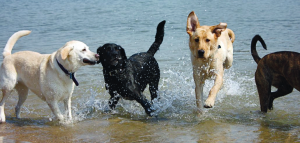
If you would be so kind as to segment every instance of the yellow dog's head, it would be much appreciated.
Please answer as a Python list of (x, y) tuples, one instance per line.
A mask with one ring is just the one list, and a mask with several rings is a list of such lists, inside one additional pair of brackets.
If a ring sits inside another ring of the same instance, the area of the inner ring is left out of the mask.
[(217, 44), (218, 37), (222, 36), (221, 35), (221, 32), (225, 30), (228, 24), (224, 23), (220, 23), (219, 25), (211, 26), (201, 26), (195, 13), (192, 11), (189, 15), (187, 19), (187, 26), (186, 30), (190, 37), (189, 40), (189, 46), (193, 56), (197, 58), (207, 59), (213, 55), (218, 48), (218, 42)]

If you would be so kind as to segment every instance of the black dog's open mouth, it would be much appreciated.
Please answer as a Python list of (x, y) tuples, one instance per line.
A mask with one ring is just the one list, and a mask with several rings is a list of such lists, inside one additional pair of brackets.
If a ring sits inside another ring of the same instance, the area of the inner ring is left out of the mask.
[(83, 61), (83, 63), (86, 63), (92, 65), (94, 65), (98, 62), (96, 61), (91, 61), (88, 59), (84, 58)]
[(117, 57), (110, 60), (111, 65), (112, 65), (116, 66), (119, 62), (120, 59), (121, 61), (121, 57)]
[(120, 62), (116, 59), (112, 59), (114, 60), (111, 60), (111, 65), (115, 66)]

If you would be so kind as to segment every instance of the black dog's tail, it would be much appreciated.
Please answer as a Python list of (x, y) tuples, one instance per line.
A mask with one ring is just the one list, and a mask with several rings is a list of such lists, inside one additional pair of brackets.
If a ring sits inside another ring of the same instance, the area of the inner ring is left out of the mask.
[(154, 43), (153, 43), (147, 52), (148, 53), (152, 55), (153, 57), (154, 55), (159, 49), (160, 46), (163, 41), (164, 33), (164, 26), (166, 21), (164, 20), (165, 21), (160, 22), (157, 27), (157, 32), (156, 34)]
[(257, 52), (256, 49), (256, 45), (257, 41), (260, 41), (263, 47), (263, 48), (267, 50), (267, 47), (264, 41), (261, 37), (260, 35), (255, 35), (252, 40), (251, 45), (251, 52), (252, 56), (256, 63), (257, 63), (259, 62), (261, 58), (259, 57)]

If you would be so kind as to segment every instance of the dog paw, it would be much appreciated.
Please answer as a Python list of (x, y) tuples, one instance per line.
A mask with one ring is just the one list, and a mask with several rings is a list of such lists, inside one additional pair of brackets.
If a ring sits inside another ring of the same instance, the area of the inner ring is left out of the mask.
[(60, 121), (64, 121), (64, 119), (65, 119), (63, 115), (60, 114), (56, 116), (55, 119), (55, 120)]
[(103, 112), (106, 113), (110, 113), (112, 110), (110, 106), (109, 105), (105, 105), (103, 108)]
[(145, 109), (146, 114), (151, 117), (153, 116), (157, 116), (154, 112), (156, 111), (152, 108), (154, 107), (149, 107), (151, 108)]
[(19, 119), (21, 118), (20, 114), (16, 114), (16, 118)]
[(4, 113), (2, 113), (4, 114), (0, 113), (0, 123), (2, 123), (6, 122), (6, 119)]
[(212, 108), (214, 105), (214, 100), (210, 100), (208, 99), (205, 101), (204, 108)]
[(3, 123), (7, 122), (5, 120), (5, 119), (0, 118), (0, 124)]

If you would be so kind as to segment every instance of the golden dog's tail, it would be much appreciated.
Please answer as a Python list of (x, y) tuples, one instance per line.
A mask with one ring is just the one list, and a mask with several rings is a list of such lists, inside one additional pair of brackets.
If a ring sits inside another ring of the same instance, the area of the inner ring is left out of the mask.
[(11, 52), (13, 47), (18, 39), (31, 33), (31, 31), (27, 30), (21, 30), (23, 31), (19, 31), (13, 34), (9, 39), (3, 51), (3, 53), (2, 53), (4, 58), (9, 55), (11, 55)]
[(156, 53), (160, 46), (163, 41), (164, 33), (164, 26), (166, 22), (165, 20), (163, 21), (162, 21), (158, 24), (157, 28), (157, 32), (156, 34), (154, 43), (153, 43), (147, 52), (148, 53), (152, 55), (153, 57), (155, 53)]
[(261, 37), (260, 35), (255, 35), (252, 40), (251, 45), (251, 52), (252, 56), (256, 63), (257, 63), (259, 62), (261, 58), (259, 57), (257, 52), (256, 49), (256, 45), (257, 41), (260, 41), (263, 47), (263, 48), (267, 50), (267, 47), (264, 41)]
[(229, 37), (230, 37), (232, 44), (235, 40), (235, 35), (233, 31), (232, 30), (227, 28)]

